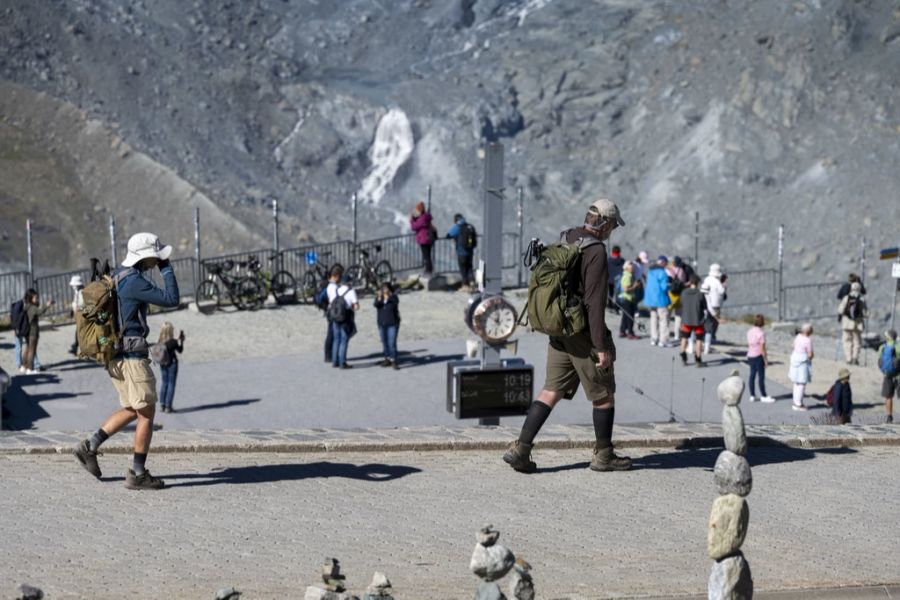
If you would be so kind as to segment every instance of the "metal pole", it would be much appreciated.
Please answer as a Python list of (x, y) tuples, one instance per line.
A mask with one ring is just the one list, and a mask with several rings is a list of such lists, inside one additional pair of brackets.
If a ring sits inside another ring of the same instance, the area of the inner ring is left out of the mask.
[(523, 191), (522, 187), (517, 187), (517, 232), (518, 248), (517, 275), (518, 286), (521, 287), (524, 285), (523, 280), (523, 264), (522, 257), (524, 252), (523, 247), (523, 222), (524, 208)]
[(778, 235), (778, 296), (777, 300), (778, 306), (778, 319), (780, 322), (783, 318), (784, 305), (783, 298), (783, 277), (784, 255), (784, 226), (779, 224)]
[(859, 269), (861, 270), (859, 275), (860, 279), (864, 286), (865, 278), (866, 252), (866, 239), (864, 235), (861, 242), (861, 249)]
[(427, 187), (427, 212), (431, 213), (432, 193), (432, 186), (429, 184)]
[(695, 213), (695, 224), (694, 247), (694, 252), (693, 267), (696, 272), (699, 264), (699, 240), (700, 230), (699, 215), (699, 211)]
[(117, 256), (116, 228), (114, 216), (110, 214), (109, 219), (109, 228), (111, 260), (113, 265), (118, 265)]
[(280, 247), (279, 240), (278, 206), (278, 202), (277, 199), (273, 199), (272, 203), (273, 219), (273, 249), (274, 253), (278, 252)]
[[(900, 279), (896, 279), (895, 282), (893, 297), (891, 311), (890, 324), (890, 329), (895, 329), (895, 319), (897, 300), (898, 293), (898, 289), (900, 289)], [(900, 265), (900, 253), (898, 253), (896, 263)], [(900, 249), (900, 244), (898, 244), (898, 249)]]
[(28, 269), (30, 281), (29, 285), (33, 287), (35, 278), (34, 277), (33, 250), (32, 223), (32, 219), (27, 219), (26, 224), (27, 257)]
[(195, 263), (193, 272), (194, 284), (194, 292), (195, 298), (199, 288), (199, 284), (201, 264), (201, 253), (200, 230), (200, 212), (199, 207), (196, 207), (194, 211), (194, 255)]
[(352, 229), (352, 239), (355, 252), (355, 249), (357, 244), (358, 234), (357, 224), (358, 208), (358, 198), (357, 193), (354, 192), (352, 198), (352, 216), (353, 220)]
[[(484, 229), (482, 257), (483, 269), (483, 293), (484, 297), (501, 294), (502, 288), (502, 262), (504, 154), (502, 143), (490, 143), (485, 146), (483, 199), (484, 197), (483, 224)], [(483, 342), (481, 364), (482, 368), (496, 368), (501, 366), (500, 348)], [(499, 418), (484, 418), (479, 420), (479, 425), (499, 425)]]

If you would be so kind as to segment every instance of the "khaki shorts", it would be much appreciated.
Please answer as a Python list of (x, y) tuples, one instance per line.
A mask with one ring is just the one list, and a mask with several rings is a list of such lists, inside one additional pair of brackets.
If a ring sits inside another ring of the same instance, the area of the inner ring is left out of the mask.
[(116, 358), (110, 362), (108, 370), (111, 380), (119, 395), (120, 404), (125, 408), (139, 410), (157, 404), (156, 380), (148, 359), (132, 359)]
[[(596, 366), (597, 355), (592, 346), (589, 334), (582, 333), (566, 338), (551, 338), (549, 343), (544, 388), (550, 391), (562, 393), (567, 400), (573, 398), (580, 383), (584, 388), (587, 399), (592, 402), (604, 400), (615, 393), (616, 388), (613, 363), (606, 369), (600, 369)], [(612, 354), (615, 361), (615, 350)]]

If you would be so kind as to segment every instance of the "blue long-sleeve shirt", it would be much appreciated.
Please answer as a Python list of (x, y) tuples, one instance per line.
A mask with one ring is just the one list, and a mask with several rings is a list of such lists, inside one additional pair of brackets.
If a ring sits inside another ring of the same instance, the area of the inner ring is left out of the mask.
[[(143, 272), (133, 269), (119, 280), (117, 290), (120, 314), (119, 320), (122, 326), (120, 333), (120, 337), (139, 337), (146, 338), (149, 333), (149, 328), (146, 324), (146, 316), (150, 304), (165, 307), (177, 307), (180, 301), (180, 294), (173, 268), (169, 265), (160, 270), (165, 284), (165, 289), (158, 287), (150, 278), (149, 272)], [(126, 353), (125, 358), (142, 357), (140, 354)]]
[(473, 256), (473, 251), (465, 247), (465, 240), (463, 234), (463, 228), (466, 224), (465, 219), (461, 218), (458, 223), (455, 223), (448, 229), (447, 238), (455, 238), (457, 255), (462, 257)]

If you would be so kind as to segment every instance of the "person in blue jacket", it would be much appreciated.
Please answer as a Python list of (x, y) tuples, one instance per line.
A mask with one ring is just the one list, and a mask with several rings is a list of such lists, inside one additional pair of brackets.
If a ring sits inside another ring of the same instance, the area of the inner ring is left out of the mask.
[(647, 273), (644, 301), (645, 306), (649, 309), (651, 330), (650, 336), (651, 344), (666, 347), (670, 346), (669, 340), (668, 321), (670, 300), (669, 296), (670, 280), (666, 268), (668, 261), (666, 256), (660, 255), (655, 264), (651, 266)]
[[(128, 252), (115, 276), (118, 304), (118, 327), (120, 342), (116, 353), (108, 367), (108, 373), (117, 392), (122, 408), (111, 415), (93, 435), (76, 446), (73, 453), (83, 468), (99, 479), (102, 475), (96, 458), (101, 443), (137, 419), (134, 441), (133, 467), (126, 472), (125, 487), (132, 490), (160, 489), (166, 486), (162, 480), (151, 475), (145, 465), (151, 442), (156, 405), (158, 400), (155, 377), (150, 365), (147, 337), (149, 333), (146, 318), (150, 303), (162, 307), (177, 307), (181, 299), (174, 271), (168, 259), (172, 251), (172, 246), (163, 245), (154, 233), (137, 233), (130, 238), (127, 246)], [(158, 267), (166, 288), (159, 288), (151, 278), (151, 271)]]
[(475, 284), (473, 265), (474, 250), (477, 244), (477, 234), (473, 225), (468, 224), (462, 215), (458, 213), (454, 216), (454, 223), (448, 231), (447, 237), (455, 239), (456, 243), (456, 251), (463, 290), (470, 290), (474, 288)]

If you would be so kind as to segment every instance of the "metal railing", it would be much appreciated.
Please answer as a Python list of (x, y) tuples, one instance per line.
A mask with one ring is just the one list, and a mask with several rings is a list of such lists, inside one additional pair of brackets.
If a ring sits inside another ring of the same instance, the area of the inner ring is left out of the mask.
[(776, 307), (778, 302), (777, 273), (776, 269), (756, 269), (754, 270), (734, 271), (728, 273), (727, 290), (729, 300), (725, 303), (725, 308), (732, 309), (768, 306)]
[(838, 305), (837, 294), (842, 282), (827, 282), (825, 283), (817, 283), (783, 286), (781, 292), (781, 311), (784, 320), (795, 321), (829, 318), (837, 318), (838, 313), (837, 309)]
[(9, 314), (10, 304), (24, 297), (25, 292), (31, 284), (31, 275), (26, 271), (21, 271), (1, 274), (0, 275), (0, 315)]

